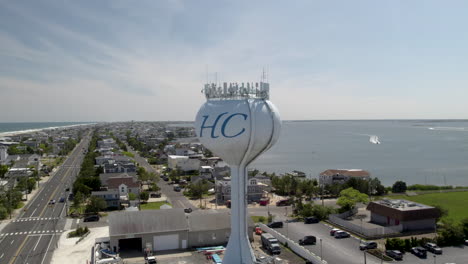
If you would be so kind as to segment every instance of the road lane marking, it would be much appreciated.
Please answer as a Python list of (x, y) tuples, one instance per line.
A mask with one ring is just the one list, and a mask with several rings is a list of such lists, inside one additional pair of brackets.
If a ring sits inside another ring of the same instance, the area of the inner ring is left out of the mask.
[(0, 259), (3, 258), (4, 254), (3, 252), (2, 255), (1, 254)]
[(9, 264), (13, 264), (15, 262), (18, 255), (22, 248), (23, 248), (29, 237), (27, 236), (23, 241), (22, 243), (13, 256), (14, 257), (10, 260)]
[(53, 235), (50, 240), (47, 248), (44, 254), (44, 258), (42, 259), (41, 264), (43, 264), (45, 259), (47, 255), (47, 253), (49, 250), (50, 245), (54, 237)]
[(14, 240), (12, 240), (10, 244), (13, 244)]
[(38, 245), (40, 240), (41, 240), (42, 236), (43, 235), (40, 235), (38, 240), (33, 250), (34, 252), (36, 250), (37, 246)]

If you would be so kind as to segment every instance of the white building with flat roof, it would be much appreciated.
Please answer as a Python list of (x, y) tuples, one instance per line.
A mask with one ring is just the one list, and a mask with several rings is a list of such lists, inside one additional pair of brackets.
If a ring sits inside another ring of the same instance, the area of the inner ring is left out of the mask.
[(168, 167), (173, 170), (179, 169), (183, 171), (198, 171), (200, 167), (200, 161), (198, 158), (188, 157), (190, 156), (185, 156), (169, 155), (168, 158)]

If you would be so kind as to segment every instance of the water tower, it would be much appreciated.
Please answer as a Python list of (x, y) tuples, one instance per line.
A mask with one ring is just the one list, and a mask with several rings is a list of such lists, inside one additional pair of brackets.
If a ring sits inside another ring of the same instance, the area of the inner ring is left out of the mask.
[(214, 83), (205, 84), (203, 91), (208, 101), (201, 107), (196, 117), (195, 126), (197, 134), (202, 144), (230, 165), (231, 171), (231, 234), (222, 264), (251, 264), (256, 262), (248, 237), (247, 214), (247, 166), (276, 142), (280, 134), (281, 122), (278, 111), (269, 100), (269, 84), (265, 82), (258, 83), (225, 83), (221, 86)]

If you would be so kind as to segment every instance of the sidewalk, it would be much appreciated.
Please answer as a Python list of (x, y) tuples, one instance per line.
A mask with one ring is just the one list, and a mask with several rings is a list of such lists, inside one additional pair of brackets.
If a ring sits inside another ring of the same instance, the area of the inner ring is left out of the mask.
[(44, 184), (48, 182), (55, 174), (59, 167), (57, 167), (52, 171), (50, 176), (46, 176), (41, 178), (39, 182), (39, 188), (34, 189), (31, 193), (27, 195), (28, 199), (25, 203), (23, 207), (18, 209), (13, 210), (11, 214), (11, 220), (8, 216), (8, 219), (0, 220), (0, 234), (4, 228), (12, 221), (15, 220), (22, 212), (27, 210), (30, 202), (35, 198), (37, 193), (43, 188)]

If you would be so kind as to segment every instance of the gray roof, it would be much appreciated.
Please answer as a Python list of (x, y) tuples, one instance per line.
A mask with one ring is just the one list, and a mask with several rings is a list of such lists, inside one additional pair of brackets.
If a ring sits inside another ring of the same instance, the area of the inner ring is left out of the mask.
[[(220, 230), (221, 229), (231, 229), (230, 223), (231, 217), (230, 210), (196, 210), (191, 213), (188, 217), (189, 230), (192, 231)], [(252, 219), (248, 216), (248, 226), (253, 228), (254, 224)]]
[(176, 209), (154, 210), (139, 211), (135, 212), (131, 211), (122, 211), (109, 214), (108, 223), (109, 221), (109, 230), (110, 236), (114, 236), (130, 234), (152, 233), (176, 231), (188, 230), (188, 226), (185, 213), (180, 207)]

